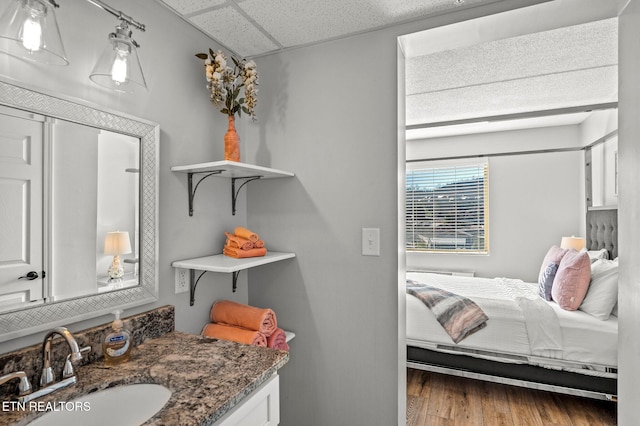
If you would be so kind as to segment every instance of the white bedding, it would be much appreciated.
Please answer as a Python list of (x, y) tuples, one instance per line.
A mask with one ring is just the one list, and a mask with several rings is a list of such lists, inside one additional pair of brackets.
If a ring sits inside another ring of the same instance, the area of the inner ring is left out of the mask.
[[(591, 369), (598, 366), (615, 368), (617, 364), (617, 318), (612, 315), (608, 321), (602, 321), (582, 311), (564, 311), (554, 302), (548, 302), (539, 297), (537, 284), (526, 283), (520, 280), (501, 278), (489, 279), (410, 272), (406, 278), (447, 290), (473, 299), (490, 318), (485, 328), (467, 337), (456, 345), (436, 320), (431, 311), (413, 296), (407, 295), (406, 311), (407, 315), (407, 345), (424, 348), (466, 353), (478, 357), (538, 365), (553, 366), (555, 361), (560, 369), (576, 363), (575, 368)], [(601, 372), (607, 369), (596, 368)]]

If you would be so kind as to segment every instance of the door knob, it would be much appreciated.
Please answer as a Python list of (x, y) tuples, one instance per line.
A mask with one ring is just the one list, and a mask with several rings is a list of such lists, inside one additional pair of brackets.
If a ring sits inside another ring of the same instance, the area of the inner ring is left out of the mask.
[(34, 280), (38, 278), (39, 276), (37, 272), (35, 271), (30, 271), (24, 276), (19, 277), (18, 279)]

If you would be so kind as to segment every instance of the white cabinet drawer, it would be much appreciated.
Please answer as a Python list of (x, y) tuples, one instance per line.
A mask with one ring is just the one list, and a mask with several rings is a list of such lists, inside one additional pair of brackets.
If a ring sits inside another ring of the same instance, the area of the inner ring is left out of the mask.
[(214, 424), (217, 426), (274, 426), (279, 424), (279, 376), (275, 374), (253, 392), (243, 401), (223, 416), (219, 421)]

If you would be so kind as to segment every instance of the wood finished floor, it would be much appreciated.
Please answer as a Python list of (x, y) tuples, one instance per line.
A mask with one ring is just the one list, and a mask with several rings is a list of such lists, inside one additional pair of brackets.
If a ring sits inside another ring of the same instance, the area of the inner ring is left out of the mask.
[(616, 403), (558, 394), (428, 372), (407, 368), (407, 426), (434, 426), (443, 425), (478, 426), (508, 425), (537, 426), (558, 426), (563, 425), (579, 426), (617, 425)]

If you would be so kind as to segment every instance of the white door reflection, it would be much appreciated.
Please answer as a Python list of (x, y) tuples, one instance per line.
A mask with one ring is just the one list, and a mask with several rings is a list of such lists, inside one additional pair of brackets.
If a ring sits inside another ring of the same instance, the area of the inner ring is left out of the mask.
[[(53, 120), (50, 158), (50, 237), (48, 263), (50, 294), (50, 300), (55, 301), (98, 293), (102, 291), (138, 285), (137, 266), (138, 237), (139, 151), (139, 140), (129, 136), (60, 120)], [(126, 274), (118, 280), (109, 281), (108, 271), (114, 256), (104, 252), (105, 236), (112, 231), (126, 231), (133, 237), (131, 253), (120, 253)]]

